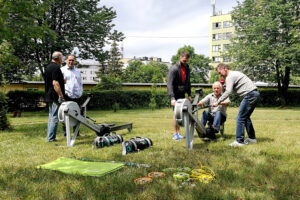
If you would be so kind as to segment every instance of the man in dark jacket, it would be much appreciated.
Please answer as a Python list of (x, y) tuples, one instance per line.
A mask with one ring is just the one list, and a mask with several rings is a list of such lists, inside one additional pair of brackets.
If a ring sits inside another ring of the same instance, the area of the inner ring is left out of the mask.
[(56, 139), (56, 135), (58, 123), (58, 110), (61, 103), (65, 101), (64, 98), (63, 94), (65, 93), (64, 84), (64, 78), (60, 68), (60, 66), (62, 62), (63, 57), (61, 52), (54, 52), (52, 55), (52, 59), (50, 64), (47, 67), (45, 71), (45, 90), (46, 100), (49, 104), (49, 115), (47, 133), (47, 141), (49, 142), (53, 142), (57, 141)]
[[(191, 94), (190, 72), (190, 70), (188, 64), (189, 59), (190, 55), (186, 52), (184, 52), (180, 54), (179, 62), (172, 66), (169, 71), (168, 78), (167, 86), (169, 98), (170, 98), (172, 107), (174, 108), (177, 99), (185, 98), (185, 95), (187, 92), (189, 101), (192, 101)], [(173, 125), (174, 129), (173, 138), (175, 140), (180, 140), (185, 137), (179, 133), (179, 129), (180, 127), (176, 124), (175, 117), (173, 117)]]

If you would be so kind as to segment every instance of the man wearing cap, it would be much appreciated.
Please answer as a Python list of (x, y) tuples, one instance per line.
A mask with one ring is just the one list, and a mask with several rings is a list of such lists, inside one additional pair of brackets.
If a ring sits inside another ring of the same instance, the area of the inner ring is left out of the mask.
[[(258, 102), (260, 95), (257, 88), (251, 80), (244, 74), (238, 71), (231, 71), (226, 64), (221, 63), (217, 66), (216, 70), (221, 77), (225, 78), (226, 85), (226, 89), (222, 96), (218, 100), (217, 102), (212, 105), (216, 107), (222, 103), (228, 96), (234, 92), (238, 94), (239, 96), (244, 97), (240, 104), (239, 111), (236, 120), (236, 140), (229, 145), (232, 146), (242, 146), (246, 144), (256, 143), (257, 142), (254, 128), (250, 117), (254, 110)], [(244, 131), (245, 127), (248, 135), (248, 139), (244, 140)]]

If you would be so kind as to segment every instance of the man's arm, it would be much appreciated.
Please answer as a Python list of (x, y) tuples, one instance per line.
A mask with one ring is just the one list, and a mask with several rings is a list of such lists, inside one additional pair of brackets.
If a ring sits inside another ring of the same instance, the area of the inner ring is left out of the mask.
[(167, 87), (169, 98), (172, 100), (170, 101), (175, 100), (174, 88), (173, 84), (175, 76), (173, 71), (175, 71), (171, 68), (168, 75)]
[(208, 103), (209, 103), (209, 96), (210, 94), (206, 96), (201, 100), (199, 101), (198, 106), (202, 106)]
[(59, 97), (63, 97), (63, 95), (58, 81), (54, 80), (53, 79), (53, 84), (52, 82), (54, 89), (58, 95)]
[(234, 77), (230, 76), (229, 75), (226, 79), (226, 89), (225, 91), (219, 99), (218, 98), (217, 104), (219, 104), (227, 99), (229, 96), (233, 91), (234, 81)]

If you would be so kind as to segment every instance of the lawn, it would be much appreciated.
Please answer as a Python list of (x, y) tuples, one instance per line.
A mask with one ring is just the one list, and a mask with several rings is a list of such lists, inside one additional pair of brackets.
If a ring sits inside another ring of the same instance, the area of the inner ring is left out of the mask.
[[(252, 115), (252, 119), (256, 132), (258, 143), (240, 147), (228, 147), (235, 138), (235, 117), (239, 108), (228, 108), (228, 120), (225, 125), (225, 139), (219, 137), (216, 142), (203, 141), (195, 134), (193, 150), (186, 150), (184, 141), (172, 141), (172, 129), (171, 125), (172, 113), (171, 109), (148, 110), (144, 109), (135, 110), (105, 111), (88, 111), (88, 116), (96, 119), (98, 123), (114, 123), (119, 124), (133, 122), (133, 130), (130, 134), (126, 130), (118, 131), (126, 140), (136, 136), (152, 138), (154, 146), (138, 153), (133, 153), (122, 157), (120, 144), (100, 149), (92, 149), (92, 143), (96, 135), (93, 131), (83, 126), (80, 127), (81, 137), (77, 139), (74, 148), (66, 147), (66, 140), (63, 135), (60, 124), (58, 130), (57, 143), (46, 143), (46, 137), (47, 121), (48, 117), (46, 112), (34, 112), (22, 113), (22, 118), (9, 118), (15, 130), (0, 132), (0, 199), (140, 199), (300, 199), (300, 176), (299, 172), (300, 160), (300, 107), (282, 109), (274, 108), (257, 108)], [(151, 168), (124, 167), (120, 170), (99, 178), (76, 175), (70, 175), (48, 170), (36, 169), (36, 166), (50, 162), (61, 157), (89, 158), (99, 160), (141, 163), (151, 164)], [(165, 177), (158, 179), (154, 179), (152, 183), (144, 185), (135, 185), (134, 180), (140, 177), (145, 177), (149, 172), (160, 171), (167, 168), (187, 167), (195, 169), (199, 160), (204, 165), (211, 168), (216, 173), (216, 181), (206, 184), (198, 182), (194, 185), (183, 184), (173, 179), (172, 174), (167, 173)]]

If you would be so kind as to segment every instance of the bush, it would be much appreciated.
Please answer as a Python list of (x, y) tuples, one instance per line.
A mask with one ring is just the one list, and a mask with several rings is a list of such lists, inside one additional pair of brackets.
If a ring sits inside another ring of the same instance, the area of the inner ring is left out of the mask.
[[(154, 97), (150, 90), (110, 90), (96, 91), (92, 91), (85, 91), (81, 99), (81, 103), (83, 103), (87, 97), (87, 94), (90, 93), (93, 95), (88, 105), (88, 109), (98, 109), (109, 110), (113, 109), (117, 111), (119, 109), (148, 108), (152, 105), (154, 109), (154, 101), (156, 104), (156, 108), (170, 107), (170, 101), (166, 90), (156, 90)], [(9, 98), (8, 103), (9, 110), (13, 111), (22, 107), (22, 111), (29, 110), (45, 109), (39, 105), (44, 101), (44, 92), (40, 91), (12, 91), (7, 94)], [(259, 89), (261, 96), (259, 106), (267, 107), (268, 106), (280, 106), (280, 102), (278, 98), (278, 94), (276, 89), (265, 89), (261, 88)], [(288, 106), (300, 106), (300, 89), (292, 89), (288, 91), (287, 100)], [(230, 96), (231, 104), (230, 106), (239, 106), (242, 98), (235, 94)], [(200, 100), (208, 94), (213, 91), (209, 88), (203, 90), (203, 95)], [(44, 108), (46, 104), (44, 102)], [(152, 104), (151, 103), (151, 99), (152, 97)]]
[(10, 128), (10, 125), (6, 115), (7, 113), (7, 103), (6, 98), (4, 94), (0, 92), (0, 130), (5, 130)]
[[(45, 107), (45, 102), (44, 94), (46, 94), (42, 91), (21, 91), (15, 90), (17, 91), (11, 91), (7, 93), (8, 99), (9, 97), (8, 103), (9, 111), (14, 111), (18, 110), (23, 111), (31, 111), (40, 109)], [(40, 105), (43, 104), (44, 104), (44, 105)]]
[[(120, 109), (144, 108), (146, 108), (150, 107), (149, 106), (150, 100), (152, 95), (150, 90), (118, 90), (114, 91), (108, 90), (104, 90), (106, 91), (94, 91), (90, 92), (93, 96), (90, 101), (88, 105), (89, 110), (90, 109), (105, 109), (103, 110), (113, 109), (115, 104), (117, 103), (118, 104)], [(164, 107), (168, 106), (169, 100), (166, 92), (157, 92), (156, 99), (156, 103), (158, 107)], [(85, 91), (82, 97), (83, 101), (87, 98), (87, 93), (88, 95), (89, 91)]]

